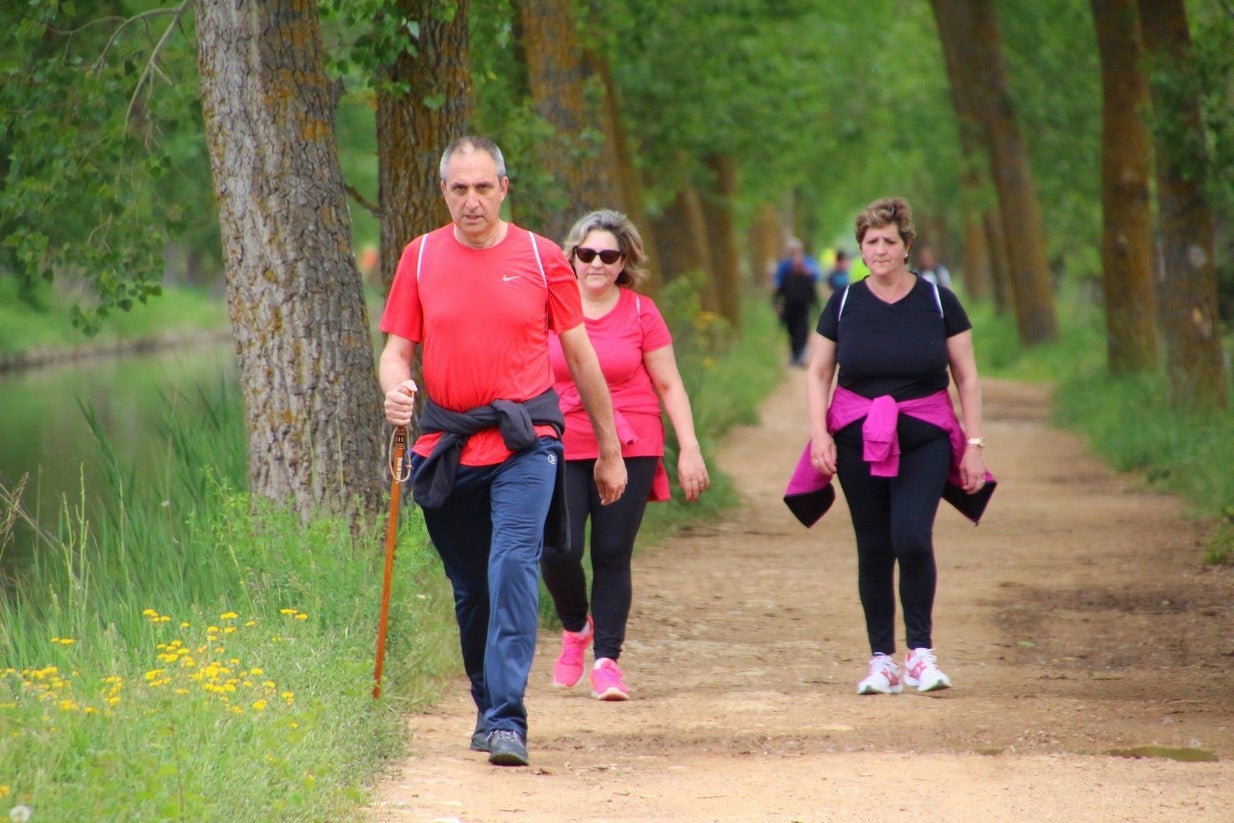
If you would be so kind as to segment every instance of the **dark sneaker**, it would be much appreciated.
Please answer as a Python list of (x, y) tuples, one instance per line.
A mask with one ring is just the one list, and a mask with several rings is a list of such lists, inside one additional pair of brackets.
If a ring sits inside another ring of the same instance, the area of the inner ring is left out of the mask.
[(470, 744), (470, 750), (480, 752), (489, 752), (489, 748), (488, 735), (485, 726), (484, 712), (478, 712), (475, 727), (472, 734)]
[(520, 733), (512, 730), (499, 729), (489, 733), (487, 742), (489, 749), (489, 762), (494, 765), (505, 766), (526, 766), (530, 763), (524, 739)]

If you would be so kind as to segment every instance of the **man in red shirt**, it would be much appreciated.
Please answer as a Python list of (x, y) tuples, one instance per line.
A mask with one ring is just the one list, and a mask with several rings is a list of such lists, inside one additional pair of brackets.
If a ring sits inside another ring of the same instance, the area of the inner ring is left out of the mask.
[(500, 211), (509, 183), (501, 150), (490, 140), (469, 135), (453, 142), (441, 156), (441, 188), (452, 222), (414, 240), (404, 249), (380, 325), (389, 336), (378, 363), (387, 420), (394, 425), (410, 424), (418, 390), (410, 375), (416, 346), (420, 345), (426, 396), (420, 422), (423, 433), (412, 448), (413, 487), (432, 540), (452, 584), (464, 664), (479, 713), (470, 748), (488, 752), (491, 764), (527, 765), (525, 691), (535, 647), (538, 614), (539, 566), (546, 522), (562, 457), (562, 423), (548, 357), (548, 332), (556, 332), (602, 447), (594, 475), (604, 503), (616, 501), (625, 489), (626, 476), (607, 386), (584, 327), (580, 298), (573, 271), (557, 244), (501, 219)]

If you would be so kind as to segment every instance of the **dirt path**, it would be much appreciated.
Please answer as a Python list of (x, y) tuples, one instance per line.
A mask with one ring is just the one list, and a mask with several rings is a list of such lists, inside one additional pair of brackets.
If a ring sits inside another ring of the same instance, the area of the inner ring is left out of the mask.
[[(1047, 426), (1048, 397), (1042, 388), (990, 381), (985, 384), (987, 460), (1001, 481), (985, 520), (977, 529), (944, 504), (936, 530), (940, 584), (935, 614), (937, 651), (956, 688), (927, 695), (856, 696), (868, 654), (856, 591), (851, 528), (843, 501), (810, 531), (794, 522), (779, 497), (805, 437), (803, 374), (794, 370), (762, 409), (763, 425), (737, 431), (717, 459), (739, 482), (744, 505), (720, 523), (683, 534), (635, 557), (635, 603), (623, 665), (634, 696), (628, 703), (600, 703), (583, 686), (561, 693), (548, 685), (559, 637), (543, 632), (528, 694), (530, 769), (496, 768), (466, 748), (474, 714), (461, 677), (455, 695), (430, 714), (408, 717), (412, 754), (380, 789), (370, 817), (377, 821), (863, 821), (897, 819), (930, 821), (1232, 821), (1234, 810), (1234, 574), (1198, 566), (1200, 532), (1173, 498), (1144, 491), (1133, 477), (1115, 475), (1089, 454), (1077, 439)], [(1216, 763), (1116, 755), (1142, 746), (1216, 755)]]

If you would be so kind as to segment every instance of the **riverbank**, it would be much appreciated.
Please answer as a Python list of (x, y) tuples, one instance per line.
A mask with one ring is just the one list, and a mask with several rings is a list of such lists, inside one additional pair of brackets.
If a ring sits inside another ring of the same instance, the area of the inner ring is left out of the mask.
[(51, 365), (64, 364), (109, 357), (144, 354), (181, 348), (223, 344), (233, 339), (230, 328), (217, 329), (196, 329), (184, 332), (162, 332), (136, 338), (119, 338), (100, 340), (90, 340), (79, 345), (40, 345), (16, 351), (0, 351), (0, 373)]
[(111, 312), (96, 335), (88, 336), (72, 325), (71, 312), (76, 297), (47, 289), (32, 306), (19, 295), (12, 278), (0, 277), (0, 373), (96, 359), (149, 353), (191, 346), (227, 343), (232, 334), (226, 303), (221, 296), (204, 287), (166, 286), (161, 295), (128, 311)]

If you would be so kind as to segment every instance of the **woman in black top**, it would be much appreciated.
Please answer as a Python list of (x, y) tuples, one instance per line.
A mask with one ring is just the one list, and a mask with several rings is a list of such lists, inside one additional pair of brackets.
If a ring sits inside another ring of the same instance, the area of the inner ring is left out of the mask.
[[(872, 202), (856, 219), (856, 237), (870, 276), (832, 294), (819, 320), (808, 371), (807, 393), (811, 430), (811, 458), (816, 471), (838, 475), (852, 517), (858, 548), (858, 584), (872, 655), (867, 676), (857, 685), (858, 694), (899, 693), (905, 684), (927, 691), (951, 687), (950, 679), (938, 668), (933, 650), (932, 611), (936, 585), (936, 569), (932, 541), (933, 523), (949, 473), (956, 470), (965, 492), (979, 491), (985, 479), (980, 388), (973, 353), (971, 323), (953, 292), (922, 280), (906, 266), (914, 235), (910, 206), (901, 198), (885, 198)], [(896, 565), (908, 650), (904, 672), (895, 662)], [(961, 439), (948, 394), (949, 372), (956, 385), (967, 440)], [(895, 452), (894, 445), (877, 454), (881, 434), (898, 443), (898, 467), (887, 468), (877, 460)]]

